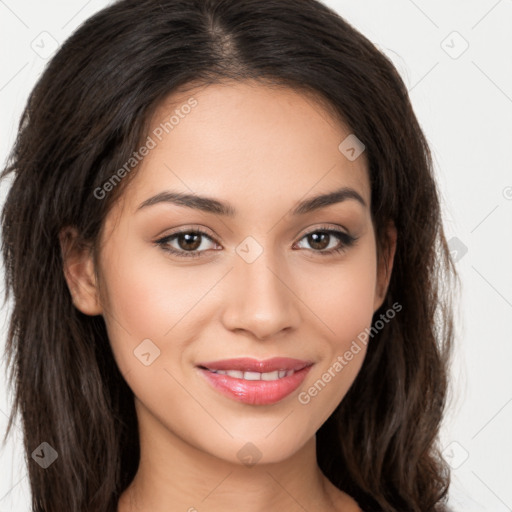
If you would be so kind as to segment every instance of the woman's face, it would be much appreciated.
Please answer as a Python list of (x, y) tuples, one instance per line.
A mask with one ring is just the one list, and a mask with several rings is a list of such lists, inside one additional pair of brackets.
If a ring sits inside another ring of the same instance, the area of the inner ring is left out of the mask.
[[(285, 459), (306, 444), (341, 401), (357, 375), (367, 351), (360, 335), (370, 327), (373, 313), (383, 302), (387, 281), (377, 265), (375, 235), (370, 214), (370, 189), (364, 152), (349, 139), (338, 149), (350, 133), (309, 97), (288, 89), (272, 89), (263, 85), (245, 82), (210, 86), (170, 97), (155, 113), (136, 174), (105, 221), (99, 260), (101, 312), (104, 316), (115, 359), (135, 396), (139, 422), (170, 440), (178, 440), (218, 458), (239, 463), (251, 459), (269, 463)], [(338, 192), (331, 200), (311, 199)]]

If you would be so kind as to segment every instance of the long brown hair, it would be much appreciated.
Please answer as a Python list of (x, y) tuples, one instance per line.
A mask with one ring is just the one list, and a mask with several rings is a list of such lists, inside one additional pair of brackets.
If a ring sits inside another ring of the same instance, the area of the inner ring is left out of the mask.
[[(317, 433), (318, 465), (337, 487), (352, 495), (365, 511), (443, 511), (449, 483), (448, 468), (440, 454), (436, 439), (446, 400), (447, 366), (453, 334), (449, 288), (456, 275), (443, 232), (439, 198), (428, 144), (413, 111), (406, 87), (389, 59), (335, 12), (315, 0), (120, 0), (90, 18), (62, 45), (33, 89), (20, 123), (18, 136), (2, 178), (13, 178), (2, 213), (2, 247), (6, 273), (6, 298), (13, 297), (6, 351), (15, 398), (6, 437), (17, 413), (21, 413), (34, 511), (115, 512), (119, 496), (136, 474), (139, 455), (138, 434), (132, 393), (114, 362), (103, 317), (82, 315), (73, 305), (64, 276), (59, 234), (65, 226), (75, 226), (84, 242), (96, 247), (105, 217), (136, 169), (100, 201), (95, 193), (131, 156), (145, 136), (150, 113), (169, 94), (191, 84), (210, 84), (226, 79), (254, 79), (316, 94), (331, 114), (339, 116), (365, 145), (371, 183), (372, 215), (381, 255), (388, 220), (394, 221), (398, 234), (395, 261), (387, 296), (374, 318), (374, 322), (397, 301), (404, 309), (372, 337), (363, 366), (345, 398)], [(58, 452), (58, 460), (44, 471), (29, 456), (44, 441)]]

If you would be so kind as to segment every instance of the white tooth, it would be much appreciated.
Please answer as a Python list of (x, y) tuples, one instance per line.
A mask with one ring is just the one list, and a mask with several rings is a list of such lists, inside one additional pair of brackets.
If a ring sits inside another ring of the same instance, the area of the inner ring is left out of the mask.
[(257, 372), (252, 372), (246, 371), (245, 373), (244, 371), (243, 378), (246, 380), (260, 380), (261, 378), (261, 373)]
[(279, 373), (276, 369), (276, 371), (263, 373), (261, 375), (261, 380), (270, 381), (277, 380), (279, 377)]
[(261, 380), (268, 381), (272, 381), (276, 380), (293, 375), (296, 372), (293, 370), (278, 370), (271, 372), (265, 372), (265, 373), (246, 371), (246, 372), (235, 370), (210, 370), (213, 372), (222, 375), (226, 375), (230, 377), (252, 381)]
[(228, 376), (234, 378), (244, 379), (244, 375), (242, 371), (230, 370), (223, 372)]

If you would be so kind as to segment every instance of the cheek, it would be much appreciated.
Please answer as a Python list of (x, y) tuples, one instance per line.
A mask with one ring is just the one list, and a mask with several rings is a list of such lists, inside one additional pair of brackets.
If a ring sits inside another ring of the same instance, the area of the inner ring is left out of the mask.
[(161, 264), (166, 260), (160, 256), (160, 262), (155, 261), (153, 250), (144, 249), (139, 242), (133, 240), (133, 235), (120, 231), (110, 238), (102, 256), (102, 301), (109, 339), (118, 365), (124, 374), (136, 370), (132, 375), (140, 373), (145, 364), (138, 356), (139, 346), (142, 354), (150, 353), (150, 360), (156, 361), (152, 368), (162, 361), (162, 339), (165, 335), (170, 336), (176, 325), (180, 326), (180, 318), (186, 318), (187, 308), (198, 292), (194, 293), (194, 287), (199, 287), (198, 283), (192, 279), (187, 281), (183, 272), (169, 273), (169, 266), (165, 269)]
[[(124, 330), (136, 338), (160, 338), (174, 329), (186, 324), (189, 314), (218, 279), (215, 271), (204, 266), (182, 266), (166, 257), (164, 251), (156, 247), (149, 246), (149, 243), (136, 238), (132, 233), (121, 234), (110, 240), (109, 249), (104, 255), (105, 297), (108, 310)], [(121, 253), (115, 250), (116, 245), (123, 248)]]
[(372, 240), (367, 242), (337, 267), (326, 268), (316, 274), (314, 284), (308, 292), (308, 303), (321, 320), (322, 330), (325, 335), (319, 339), (318, 348), (321, 361), (305, 381), (298, 398), (307, 413), (312, 428), (318, 428), (331, 414), (346, 394), (359, 372), (364, 360), (369, 339), (368, 333), (372, 322), (376, 282), (376, 259)]
[(303, 276), (307, 280), (301, 285), (304, 290), (305, 302), (317, 315), (325, 328), (325, 332), (331, 346), (341, 350), (362, 331), (370, 325), (372, 320), (377, 278), (375, 248), (372, 240), (365, 240), (364, 244), (360, 244), (356, 251), (347, 254), (347, 258), (337, 265), (318, 266), (314, 273), (314, 278)]

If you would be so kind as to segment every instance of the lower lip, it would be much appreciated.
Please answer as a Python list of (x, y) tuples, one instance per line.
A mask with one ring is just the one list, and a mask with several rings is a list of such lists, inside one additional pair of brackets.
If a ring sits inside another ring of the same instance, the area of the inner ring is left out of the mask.
[(230, 398), (246, 404), (255, 405), (267, 405), (277, 403), (292, 393), (298, 388), (305, 378), (311, 367), (311, 366), (302, 369), (293, 373), (293, 375), (272, 381), (252, 381), (230, 377), (226, 375), (218, 374), (205, 369), (200, 369), (201, 373), (205, 376), (208, 382), (219, 392)]

